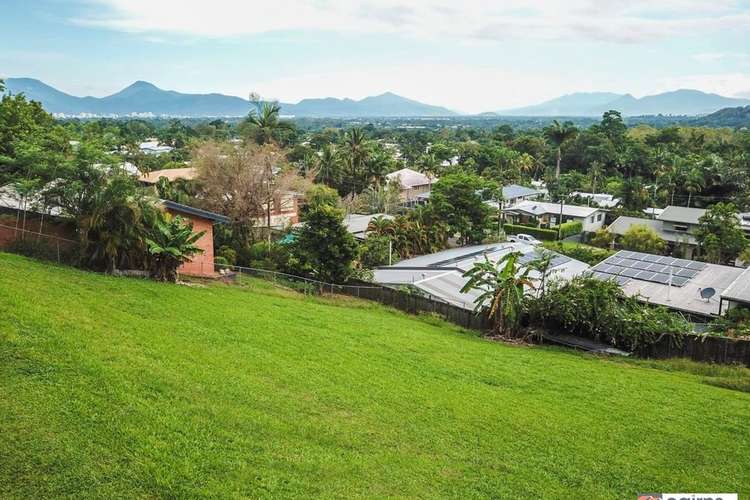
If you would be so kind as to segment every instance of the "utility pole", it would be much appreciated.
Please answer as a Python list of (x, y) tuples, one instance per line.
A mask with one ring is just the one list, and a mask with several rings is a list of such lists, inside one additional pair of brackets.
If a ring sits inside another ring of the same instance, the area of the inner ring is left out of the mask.
[(560, 205), (560, 211), (558, 223), (558, 241), (561, 240), (561, 228), (563, 217), (564, 198), (562, 197), (561, 196)]

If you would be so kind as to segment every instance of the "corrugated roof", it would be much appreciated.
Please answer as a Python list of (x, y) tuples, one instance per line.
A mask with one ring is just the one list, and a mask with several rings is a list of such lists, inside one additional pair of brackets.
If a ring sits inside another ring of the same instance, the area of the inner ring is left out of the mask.
[(737, 302), (741, 302), (750, 304), (750, 268), (748, 268), (743, 271), (741, 275), (731, 283), (721, 295), (721, 298)]
[[(561, 211), (561, 205), (558, 203), (544, 202), (528, 200), (524, 200), (511, 207), (507, 207), (505, 211), (522, 211), (537, 216), (546, 214), (559, 215)], [(572, 217), (585, 218), (601, 210), (595, 207), (588, 207), (563, 204), (562, 209), (563, 215)]]
[(160, 200), (163, 206), (171, 210), (199, 217), (221, 223), (226, 223), (230, 222), (229, 217), (216, 213), (182, 204), (169, 200)]
[(408, 168), (404, 168), (386, 175), (386, 179), (390, 181), (399, 178), (402, 188), (411, 188), (417, 186), (427, 185), (436, 182), (437, 178), (430, 179), (427, 175)]
[(535, 189), (530, 188), (523, 186), (515, 184), (511, 184), (507, 186), (503, 186), (502, 191), (504, 200), (510, 200), (522, 197), (537, 195), (541, 193)]
[(146, 183), (153, 184), (157, 182), (160, 177), (165, 177), (171, 182), (177, 179), (182, 179), (191, 180), (195, 179), (198, 175), (197, 169), (193, 167), (187, 167), (183, 168), (167, 169), (153, 171), (140, 176), (138, 180)]
[(690, 224), (699, 224), (699, 218), (705, 214), (706, 210), (697, 208), (674, 206), (667, 206), (661, 214), (657, 216), (658, 220)]
[(626, 233), (628, 229), (634, 225), (644, 225), (654, 230), (660, 237), (666, 241), (678, 243), (685, 243), (693, 245), (697, 244), (697, 241), (693, 235), (689, 233), (682, 233), (671, 231), (664, 231), (662, 220), (624, 216), (620, 216), (611, 224), (606, 229), (614, 234), (621, 235)]

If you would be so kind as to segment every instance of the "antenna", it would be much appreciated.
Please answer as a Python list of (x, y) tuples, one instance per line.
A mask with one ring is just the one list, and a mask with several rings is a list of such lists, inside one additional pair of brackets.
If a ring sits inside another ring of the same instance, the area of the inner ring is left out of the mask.
[(701, 298), (705, 299), (708, 303), (712, 297), (716, 294), (716, 290), (713, 288), (709, 287), (707, 288), (702, 288), (699, 290)]

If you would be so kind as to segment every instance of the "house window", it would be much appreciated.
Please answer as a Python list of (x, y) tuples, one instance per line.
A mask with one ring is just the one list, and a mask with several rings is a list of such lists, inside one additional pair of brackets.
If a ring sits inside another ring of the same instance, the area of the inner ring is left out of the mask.
[(589, 220), (590, 223), (594, 223), (595, 221), (595, 216), (591, 216)]
[(674, 224), (673, 228), (674, 228), (675, 231), (687, 232), (689, 228), (688, 227), (687, 225)]
[(601, 221), (603, 216), (600, 212), (597, 216), (597, 221)]

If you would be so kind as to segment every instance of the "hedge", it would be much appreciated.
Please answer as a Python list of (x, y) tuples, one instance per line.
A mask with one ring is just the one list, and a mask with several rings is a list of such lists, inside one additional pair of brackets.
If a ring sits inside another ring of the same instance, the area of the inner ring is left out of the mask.
[(535, 237), (540, 240), (552, 241), (557, 240), (558, 233), (557, 230), (539, 228), (510, 224), (504, 224), (503, 227), (506, 234), (515, 234), (524, 233)]
[(583, 232), (583, 223), (580, 221), (571, 221), (563, 223), (559, 228), (560, 230), (560, 239), (579, 234)]

